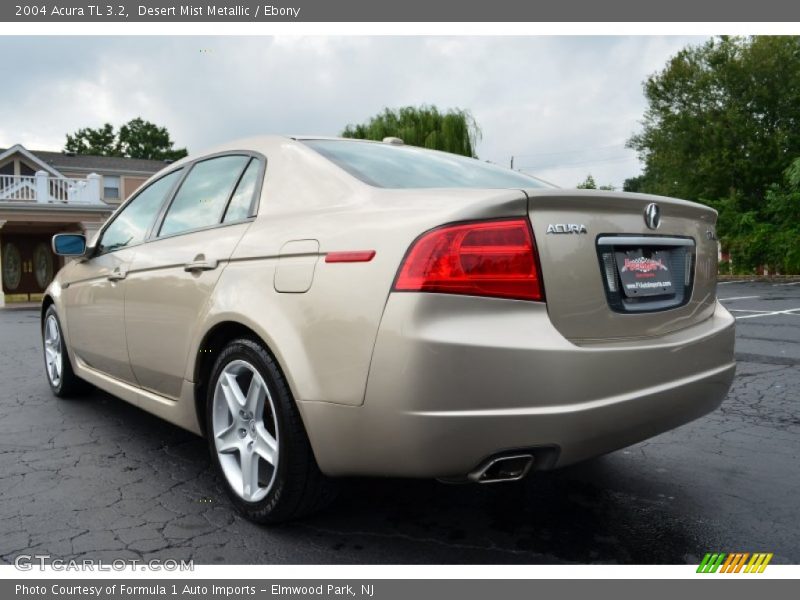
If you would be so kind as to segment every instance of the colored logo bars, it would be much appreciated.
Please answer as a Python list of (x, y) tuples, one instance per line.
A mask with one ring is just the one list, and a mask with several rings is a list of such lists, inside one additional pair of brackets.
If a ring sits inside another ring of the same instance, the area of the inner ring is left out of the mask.
[(698, 567), (696, 573), (730, 573), (763, 573), (769, 563), (773, 557), (773, 553), (732, 553), (728, 554), (722, 553), (707, 553)]

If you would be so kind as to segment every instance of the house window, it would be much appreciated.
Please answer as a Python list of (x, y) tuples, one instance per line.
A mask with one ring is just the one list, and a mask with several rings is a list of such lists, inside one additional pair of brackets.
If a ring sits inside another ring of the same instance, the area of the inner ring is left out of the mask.
[(103, 176), (103, 182), (104, 188), (103, 195), (104, 199), (109, 199), (116, 200), (120, 199), (120, 177), (116, 176)]

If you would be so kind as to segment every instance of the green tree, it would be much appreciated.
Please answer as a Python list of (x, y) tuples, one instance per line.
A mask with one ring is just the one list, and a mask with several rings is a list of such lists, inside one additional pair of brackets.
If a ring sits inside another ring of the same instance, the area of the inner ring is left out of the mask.
[(644, 164), (644, 172), (638, 184), (643, 191), (702, 201), (730, 198), (740, 213), (756, 210), (763, 201), (770, 184), (778, 181), (794, 157), (800, 156), (800, 36), (756, 36), (752, 37), (719, 37), (700, 45), (686, 47), (668, 61), (666, 68), (645, 80), (644, 91), (648, 105), (640, 131), (629, 140), (628, 145), (636, 150)]
[(624, 180), (623, 185), (623, 191), (628, 192), (643, 192), (646, 184), (643, 174), (638, 176), (632, 177)]
[(595, 189), (602, 190), (611, 191), (615, 190), (614, 186), (608, 185), (597, 186), (596, 182), (592, 175), (588, 174), (585, 180), (576, 186), (577, 189)]
[(759, 265), (767, 265), (771, 271), (785, 274), (800, 273), (800, 159), (795, 159), (786, 170), (780, 183), (774, 184), (767, 189), (763, 206), (758, 210), (742, 211), (735, 198), (727, 198), (712, 204), (719, 212), (718, 230), (726, 232), (720, 237), (723, 245), (729, 250), (734, 267), (740, 272), (748, 271)]
[(596, 183), (592, 175), (590, 173), (583, 182), (579, 183), (576, 187), (578, 189), (597, 189)]
[(117, 133), (109, 122), (97, 129), (83, 128), (71, 135), (67, 133), (64, 151), (79, 154), (126, 157), (159, 160), (177, 160), (187, 155), (186, 148), (174, 148), (174, 144), (166, 128), (158, 126), (141, 118), (135, 118), (120, 127)]
[(409, 106), (396, 109), (385, 108), (383, 112), (371, 118), (364, 124), (348, 125), (342, 133), (342, 137), (375, 140), (381, 140), (386, 137), (397, 137), (402, 139), (406, 144), (445, 151), (466, 156), (476, 157), (475, 147), (481, 136), (481, 131), (469, 110), (453, 109), (442, 112), (435, 106), (422, 105), (418, 107)]
[(118, 141), (124, 155), (133, 158), (144, 158), (158, 160), (176, 160), (184, 157), (188, 154), (185, 148), (174, 148), (174, 144), (167, 129), (156, 125), (140, 118), (135, 118), (119, 128)]
[(80, 129), (71, 135), (67, 133), (64, 151), (77, 154), (108, 156), (120, 156), (117, 146), (116, 135), (111, 124), (107, 123), (98, 129), (84, 128)]

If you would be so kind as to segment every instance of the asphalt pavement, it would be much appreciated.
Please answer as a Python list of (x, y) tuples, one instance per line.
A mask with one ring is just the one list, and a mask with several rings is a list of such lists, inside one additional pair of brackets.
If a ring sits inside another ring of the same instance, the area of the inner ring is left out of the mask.
[(706, 551), (774, 552), (774, 563), (800, 563), (800, 283), (787, 285), (746, 281), (720, 284), (719, 296), (737, 318), (738, 373), (732, 390), (720, 409), (697, 421), (633, 447), (560, 471), (534, 474), (522, 483), (456, 487), (431, 481), (364, 479), (345, 481), (340, 497), (330, 508), (303, 521), (273, 528), (259, 527), (240, 518), (227, 502), (218, 479), (211, 471), (204, 441), (99, 391), (83, 399), (64, 401), (53, 398), (44, 378), (36, 310), (0, 310), (0, 562), (10, 562), (19, 554), (48, 554), (58, 559), (193, 559), (197, 564), (305, 563), (698, 563)]

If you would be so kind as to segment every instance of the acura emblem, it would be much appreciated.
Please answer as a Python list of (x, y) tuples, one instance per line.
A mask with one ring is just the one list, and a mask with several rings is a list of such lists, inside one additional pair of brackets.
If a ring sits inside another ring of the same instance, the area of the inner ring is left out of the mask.
[(654, 230), (658, 228), (660, 224), (660, 207), (655, 203), (649, 203), (645, 209), (644, 214), (644, 219), (646, 224), (648, 228)]

